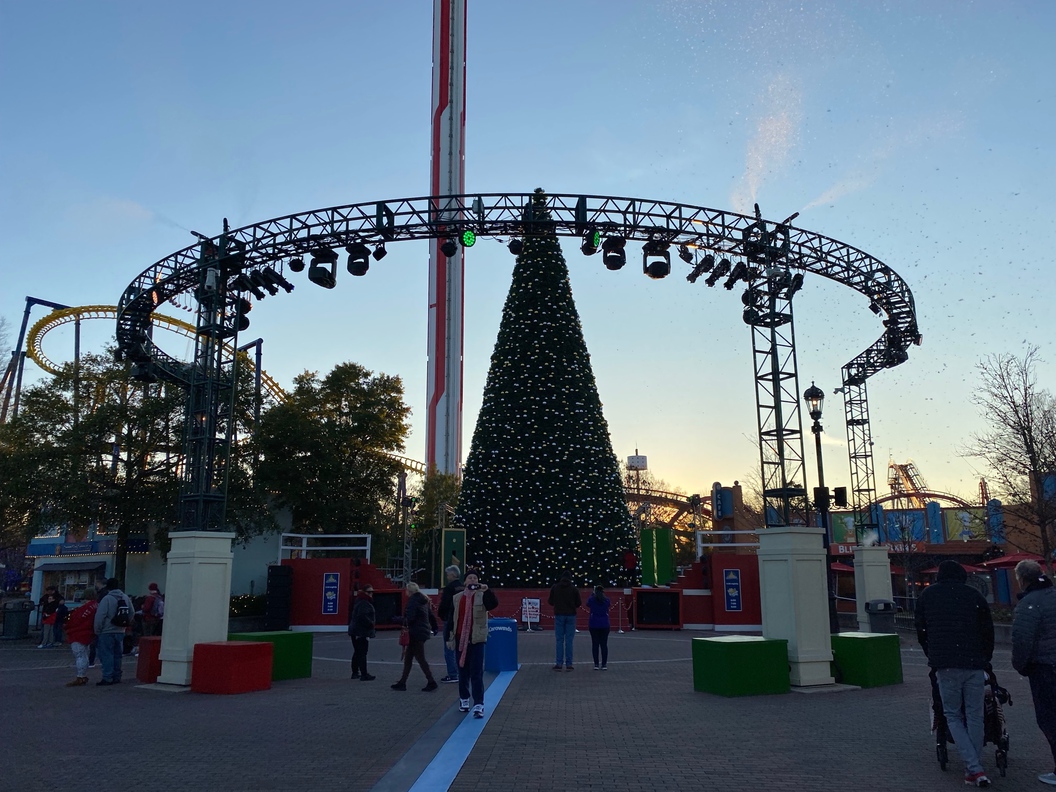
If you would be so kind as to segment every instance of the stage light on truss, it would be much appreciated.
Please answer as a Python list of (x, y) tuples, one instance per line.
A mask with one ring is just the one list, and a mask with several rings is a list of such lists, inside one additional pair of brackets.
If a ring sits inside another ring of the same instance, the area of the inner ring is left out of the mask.
[(643, 273), (652, 279), (661, 279), (670, 274), (671, 269), (669, 243), (654, 240), (650, 240), (643, 245)]
[(261, 300), (265, 299), (265, 294), (251, 278), (244, 273), (240, 273), (232, 282), (232, 287), (237, 291), (243, 292), (248, 291), (252, 293), (256, 299)]
[(730, 272), (732, 265), (728, 258), (723, 258), (718, 262), (705, 282), (708, 287), (714, 287), (718, 280), (726, 275)]
[(440, 251), (445, 257), (450, 258), (454, 257), (458, 251), (457, 245), (454, 239), (448, 238), (440, 245)]
[(743, 262), (738, 262), (733, 268), (729, 276), (723, 285), (726, 290), (731, 290), (737, 282), (739, 280), (743, 277), (747, 270), (747, 265)]
[(689, 264), (693, 264), (693, 253), (687, 245), (684, 243), (679, 245), (678, 251), (678, 255), (681, 260)]
[(712, 270), (715, 263), (713, 254), (706, 254), (695, 266), (692, 272), (685, 278), (691, 283), (695, 283), (698, 278), (703, 274)]
[(519, 238), (514, 237), (509, 240), (507, 247), (510, 253), (516, 256), (520, 255), (523, 249), (523, 241)]
[(384, 242), (379, 242), (371, 254), (375, 261), (379, 261), (387, 255), (387, 251)]
[(298, 273), (303, 271), (306, 265), (303, 257), (297, 257), (289, 260), (287, 265), (292, 272)]
[(881, 313), (881, 309), (879, 305), (874, 301), (870, 301), (869, 308), (874, 314), (878, 315)]
[(272, 268), (268, 267), (261, 270), (261, 275), (266, 281), (274, 286), (282, 288), (285, 292), (289, 293), (294, 290), (294, 286), (279, 273)]
[(308, 271), (309, 280), (324, 288), (333, 289), (336, 285), (336, 267), (339, 257), (337, 252), (328, 248), (321, 248), (312, 251), (310, 265)]
[(610, 236), (604, 240), (602, 245), (603, 257), (603, 262), (606, 268), (612, 271), (620, 270), (626, 263), (626, 255), (625, 251), (626, 241), (623, 237), (615, 236)]
[(804, 281), (804, 277), (803, 273), (797, 273), (792, 276), (787, 292), (787, 298), (790, 299), (802, 288)]
[(470, 229), (466, 229), (461, 233), (460, 238), (461, 245), (465, 248), (472, 247), (476, 242), (477, 238), (475, 232)]
[(272, 284), (267, 281), (259, 271), (254, 270), (249, 272), (249, 278), (255, 286), (266, 290), (270, 296), (276, 296), (279, 290)]
[(363, 242), (356, 242), (346, 246), (346, 250), (348, 257), (346, 268), (349, 273), (354, 276), (360, 277), (366, 274), (369, 269), (369, 265), (371, 253), (369, 248)]
[(595, 229), (592, 229), (583, 235), (580, 249), (582, 254), (586, 256), (592, 256), (597, 252), (601, 242), (601, 237), (600, 232)]

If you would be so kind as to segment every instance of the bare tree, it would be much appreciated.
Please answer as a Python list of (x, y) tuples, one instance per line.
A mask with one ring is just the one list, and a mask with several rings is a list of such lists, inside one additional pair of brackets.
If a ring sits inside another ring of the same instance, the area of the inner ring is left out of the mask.
[(1008, 512), (1038, 535), (1046, 563), (1050, 565), (1056, 526), (1056, 493), (1049, 491), (1052, 475), (1056, 473), (1056, 402), (1049, 391), (1038, 386), (1035, 368), (1040, 360), (1037, 347), (1030, 347), (1021, 358), (1011, 354), (999, 354), (986, 357), (977, 366), (981, 382), (971, 401), (980, 409), (990, 429), (973, 436), (966, 453), (984, 460)]

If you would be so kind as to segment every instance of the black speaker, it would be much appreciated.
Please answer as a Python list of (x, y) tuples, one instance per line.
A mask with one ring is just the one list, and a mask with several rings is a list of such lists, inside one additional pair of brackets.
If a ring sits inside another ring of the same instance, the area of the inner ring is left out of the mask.
[(403, 612), (401, 591), (381, 591), (376, 590), (373, 599), (376, 616), (376, 625), (379, 627), (402, 623)]
[(677, 627), (681, 625), (680, 600), (678, 592), (658, 589), (654, 590), (639, 590), (635, 592), (635, 622), (637, 626), (666, 626)]
[(268, 568), (265, 618), (268, 631), (289, 630), (290, 622), (292, 603), (292, 584), (293, 570), (291, 566), (273, 565)]

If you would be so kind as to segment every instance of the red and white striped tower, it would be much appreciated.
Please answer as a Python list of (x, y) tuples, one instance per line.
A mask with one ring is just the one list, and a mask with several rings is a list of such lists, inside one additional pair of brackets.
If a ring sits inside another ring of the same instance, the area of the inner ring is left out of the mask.
[[(435, 239), (430, 242), (427, 398), (427, 465), (445, 473), (459, 474), (461, 462), (463, 364), (464, 268), (462, 245), (452, 258), (447, 258), (438, 250), (442, 240)], [(434, 0), (433, 74), (431, 130), (431, 195), (439, 197), (464, 194), (464, 175), (466, 0)], [(434, 207), (442, 218), (446, 207), (441, 199)]]

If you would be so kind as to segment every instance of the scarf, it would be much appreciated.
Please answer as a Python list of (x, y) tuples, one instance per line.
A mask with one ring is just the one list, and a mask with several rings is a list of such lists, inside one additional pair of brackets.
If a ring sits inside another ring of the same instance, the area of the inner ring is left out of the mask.
[(465, 666), (466, 658), (472, 630), (473, 604), (473, 598), (476, 592), (470, 592), (468, 591), (464, 593), (460, 603), (460, 607), (463, 611), (461, 618), (461, 625), (459, 631), (459, 640), (458, 647), (460, 654), (459, 665)]

